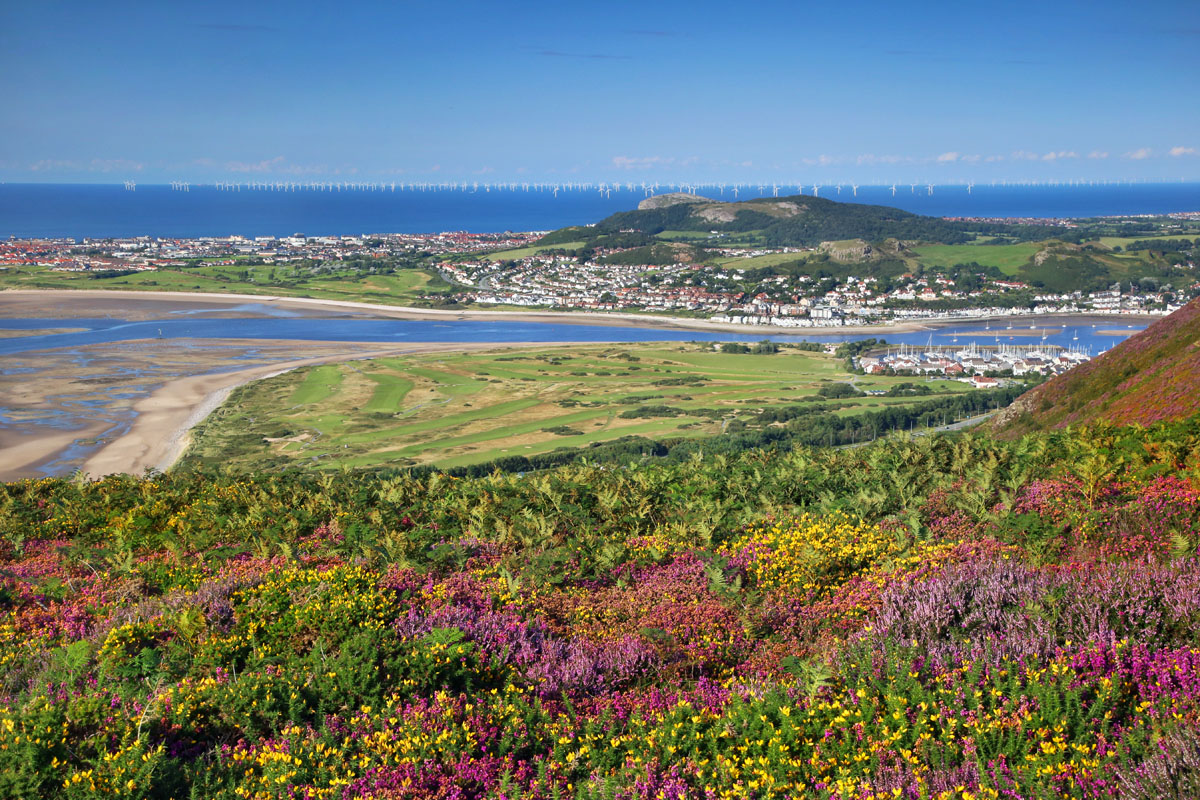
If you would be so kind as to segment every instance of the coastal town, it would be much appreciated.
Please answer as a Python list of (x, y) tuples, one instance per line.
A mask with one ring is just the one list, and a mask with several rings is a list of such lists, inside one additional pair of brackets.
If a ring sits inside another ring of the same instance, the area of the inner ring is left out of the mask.
[(175, 238), (147, 236), (76, 240), (72, 238), (9, 239), (0, 243), (0, 268), (20, 266), (43, 266), (57, 271), (96, 272), (115, 270), (145, 271), (168, 267), (234, 265), (238, 263), (275, 265), (299, 262), (339, 262), (357, 258), (378, 259), (402, 256), (440, 256), (524, 247), (540, 236), (541, 232), (515, 233), (471, 233), (456, 231), (430, 234), (373, 234), (358, 236), (309, 236), (299, 233), (284, 237), (266, 236), (250, 237), (235, 235), (220, 237)]
[(449, 261), (438, 266), (448, 281), (466, 288), (455, 297), (464, 302), (513, 306), (600, 311), (641, 310), (703, 316), (715, 322), (791, 328), (833, 328), (901, 321), (973, 319), (1058, 313), (1118, 315), (1169, 314), (1184, 302), (1161, 288), (1148, 289), (1115, 283), (1097, 291), (1047, 292), (1015, 279), (991, 274), (984, 270), (959, 270), (957, 274), (905, 274), (891, 279), (851, 274), (838, 278), (813, 268), (814, 275), (738, 268), (738, 262), (774, 255), (817, 253), (820, 249), (778, 248), (746, 250), (720, 264), (692, 264), (626, 265), (603, 260), (619, 253), (602, 253), (586, 261), (566, 254), (538, 253), (505, 263), (487, 259)]
[(818, 247), (709, 247), (707, 260), (649, 264), (629, 263), (632, 248), (610, 248), (584, 252), (533, 246), (545, 231), (478, 234), (458, 231), (429, 234), (372, 234), (356, 236), (289, 236), (168, 238), (147, 236), (98, 239), (10, 239), (0, 243), (0, 271), (33, 267), (105, 277), (156, 270), (185, 271), (197, 267), (279, 267), (316, 276), (347, 269), (366, 274), (381, 270), (420, 269), (439, 275), (447, 287), (418, 300), (463, 308), (483, 306), (602, 312), (633, 311), (662, 313), (736, 325), (807, 329), (831, 329), (888, 323), (969, 320), (1045, 314), (1167, 315), (1200, 291), (1193, 262), (1181, 261), (1178, 268), (1191, 276), (1181, 292), (1168, 283), (1127, 281), (1083, 291), (1053, 292), (994, 269), (968, 263), (949, 269), (914, 269), (898, 274), (872, 274), (869, 261), (856, 268), (854, 259), (872, 255), (866, 243), (824, 243)]

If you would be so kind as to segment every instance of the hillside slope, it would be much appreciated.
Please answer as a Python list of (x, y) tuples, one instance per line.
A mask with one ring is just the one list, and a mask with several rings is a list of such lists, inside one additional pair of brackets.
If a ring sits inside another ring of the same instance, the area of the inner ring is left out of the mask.
[(834, 201), (829, 199), (802, 195), (724, 202), (689, 194), (675, 193), (648, 198), (640, 203), (637, 210), (616, 213), (591, 226), (566, 228), (549, 234), (537, 243), (547, 245), (584, 241), (593, 246), (621, 246), (608, 237), (653, 236), (667, 232), (745, 234), (753, 232), (757, 241), (774, 246), (815, 246), (825, 241), (863, 239), (871, 242), (892, 239), (952, 244), (971, 241), (977, 233), (1008, 236), (1023, 240), (1042, 239), (1061, 234), (1060, 230), (1043, 227), (961, 222), (915, 214), (891, 207)]
[(1134, 336), (1101, 356), (1027, 392), (998, 417), (995, 430), (1001, 436), (1015, 436), (1034, 430), (1042, 430), (1100, 421), (1146, 425), (1163, 420), (1175, 420), (1200, 412), (1200, 303), (1198, 299)]
[(848, 239), (858, 237), (874, 240), (888, 237), (931, 240), (953, 243), (970, 239), (961, 224), (918, 215), (889, 207), (837, 202), (823, 198), (795, 196), (728, 203), (714, 202), (679, 202), (662, 207), (617, 213), (597, 224), (597, 229), (611, 231), (634, 229), (653, 234), (665, 230), (742, 232), (760, 230), (764, 239), (771, 243), (813, 246), (822, 241)]

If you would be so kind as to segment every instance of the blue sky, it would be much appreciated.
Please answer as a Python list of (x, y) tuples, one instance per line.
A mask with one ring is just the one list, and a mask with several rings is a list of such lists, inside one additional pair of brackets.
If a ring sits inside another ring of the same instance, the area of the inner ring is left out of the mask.
[(369, 181), (871, 182), (1200, 178), (1200, 4), (1194, 0), (1126, 2), (751, 2), (352, 2), (63, 2), (32, 0), (0, 5), (0, 181)]

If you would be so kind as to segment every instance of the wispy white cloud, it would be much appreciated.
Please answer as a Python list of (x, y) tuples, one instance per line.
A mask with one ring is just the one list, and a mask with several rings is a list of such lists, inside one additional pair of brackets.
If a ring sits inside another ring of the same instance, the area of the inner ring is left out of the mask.
[(1090, 159), (1107, 159), (1109, 156), (1108, 151), (1094, 150), (1089, 153), (1087, 157)]
[[(265, 174), (273, 174), (293, 176), (351, 173), (357, 172), (357, 168), (332, 168), (326, 164), (300, 164), (289, 162), (283, 155), (255, 162), (233, 161), (224, 162), (223, 166), (226, 171), (236, 173)], [(194, 163), (199, 166), (213, 166), (212, 159), (197, 159)]]
[(225, 163), (225, 169), (231, 172), (244, 173), (263, 173), (276, 171), (278, 167), (284, 163), (285, 159), (282, 155), (276, 157), (255, 162), (230, 161)]
[(53, 159), (43, 159), (28, 165), (27, 169), (32, 172), (63, 171), (77, 172), (81, 171), (109, 173), (114, 172), (142, 172), (145, 167), (145, 163), (124, 159), (97, 159), (90, 160), (85, 164), (71, 160)]
[(856, 158), (857, 165), (872, 164), (894, 164), (912, 160), (910, 158), (896, 155), (888, 154), (880, 155), (868, 153), (860, 155)]
[(81, 166), (76, 162), (67, 160), (49, 159), (42, 159), (29, 165), (28, 170), (32, 172), (36, 172), (60, 170), (78, 170)]
[(1143, 160), (1152, 156), (1154, 152), (1149, 148), (1139, 148), (1139, 149), (1126, 153), (1124, 157), (1133, 160)]
[(936, 157), (936, 161), (940, 163), (951, 163), (959, 160), (960, 154), (956, 151), (949, 151), (941, 154)]
[(674, 159), (660, 156), (638, 157), (616, 156), (612, 158), (612, 164), (619, 169), (628, 170), (640, 170), (649, 169), (656, 166), (665, 166), (673, 163)]
[(1198, 153), (1197, 149), (1193, 147), (1176, 146), (1171, 148), (1169, 151), (1169, 155), (1176, 157), (1191, 155), (1197, 155)]
[(1078, 153), (1071, 151), (1052, 151), (1044, 154), (1041, 158), (1045, 161), (1053, 161), (1063, 159), (1071, 159), (1078, 158)]
[(1036, 153), (1023, 150), (1013, 151), (1011, 156), (1013, 160), (1029, 160), (1033, 161), (1040, 160), (1041, 157)]

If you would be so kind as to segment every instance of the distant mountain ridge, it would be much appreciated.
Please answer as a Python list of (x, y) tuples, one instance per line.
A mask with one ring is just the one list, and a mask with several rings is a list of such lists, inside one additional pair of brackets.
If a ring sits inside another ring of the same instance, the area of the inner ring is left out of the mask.
[(1180, 419), (1200, 413), (1200, 298), (1099, 356), (1027, 392), (1000, 414), (992, 428), (1000, 436), (1015, 436), (1028, 432), (1104, 421), (1120, 424), (1151, 424), (1159, 421)]

